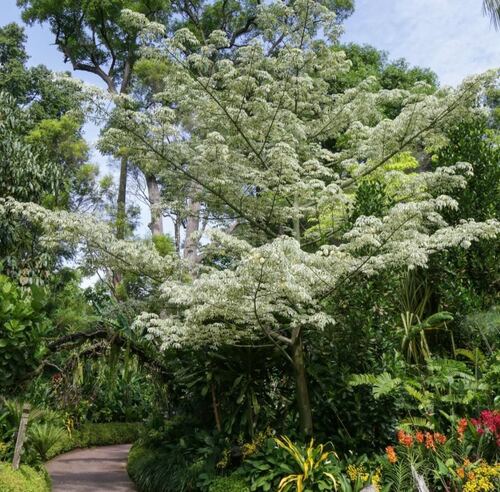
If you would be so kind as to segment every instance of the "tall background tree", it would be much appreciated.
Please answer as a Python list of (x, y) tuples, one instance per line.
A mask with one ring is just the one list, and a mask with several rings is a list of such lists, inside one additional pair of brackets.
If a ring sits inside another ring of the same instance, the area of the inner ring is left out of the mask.
[[(89, 162), (89, 150), (81, 132), (86, 116), (83, 111), (84, 97), (74, 84), (62, 77), (58, 78), (43, 65), (27, 67), (28, 56), (25, 49), (26, 39), (23, 28), (15, 24), (10, 24), (0, 28), (0, 95), (2, 102), (0, 125), (2, 136), (0, 147), (0, 186), (2, 195), (42, 204), (50, 208), (89, 211), (101, 208), (109, 184), (105, 178), (100, 182), (98, 167)], [(1, 242), (4, 267), (13, 275), (23, 270), (22, 278), (39, 282), (50, 271), (53, 264), (37, 239), (35, 231), (26, 224), (22, 227), (4, 224)]]
[[(138, 30), (131, 28), (121, 21), (122, 9), (129, 8), (142, 13), (150, 20), (166, 23), (170, 10), (170, 2), (159, 0), (139, 2), (123, 0), (115, 0), (110, 2), (80, 1), (60, 2), (56, 1), (50, 2), (35, 0), (19, 0), (18, 4), (23, 10), (23, 19), (29, 23), (40, 22), (49, 24), (57, 46), (64, 56), (64, 60), (70, 63), (75, 71), (85, 71), (96, 75), (103, 81), (111, 95), (129, 93), (135, 63), (138, 57)], [(116, 234), (118, 238), (126, 237), (126, 204), (128, 161), (125, 156), (120, 158), (120, 166), (116, 218)]]
[[(18, 4), (23, 10), (23, 19), (29, 23), (38, 22), (49, 24), (55, 37), (55, 42), (67, 61), (71, 63), (74, 70), (86, 71), (94, 74), (102, 79), (112, 94), (133, 92), (132, 85), (139, 79), (134, 76), (139, 49), (138, 28), (132, 27), (124, 21), (121, 14), (123, 9), (130, 9), (164, 25), (170, 33), (182, 26), (188, 26), (200, 40), (206, 39), (213, 30), (220, 29), (227, 33), (231, 45), (224, 50), (227, 54), (235, 47), (249, 42), (260, 31), (255, 20), (261, 1), (240, 2), (236, 1), (194, 2), (156, 0), (140, 1), (116, 0), (105, 2), (86, 1), (50, 2), (39, 0), (18, 0)], [(175, 183), (168, 182), (169, 176), (164, 176), (164, 191), (166, 201), (175, 203), (175, 208), (168, 213), (173, 217), (178, 249), (180, 249), (180, 225), (185, 229), (184, 255), (194, 261), (197, 257), (197, 235), (203, 224), (204, 205), (199, 202), (199, 189), (195, 185), (184, 191), (184, 197), (180, 197)], [(136, 159), (134, 164), (140, 168), (145, 178), (151, 217), (150, 229), (154, 235), (161, 235), (164, 231), (162, 216), (164, 212), (161, 202), (161, 177), (155, 175), (155, 163)], [(126, 235), (126, 208), (127, 172), (130, 158), (123, 147), (113, 154), (121, 160), (117, 201), (117, 237), (122, 238)], [(328, 3), (328, 7), (337, 14), (337, 22), (341, 22), (353, 12), (353, 0), (336, 0)], [(283, 40), (278, 40), (277, 47)]]

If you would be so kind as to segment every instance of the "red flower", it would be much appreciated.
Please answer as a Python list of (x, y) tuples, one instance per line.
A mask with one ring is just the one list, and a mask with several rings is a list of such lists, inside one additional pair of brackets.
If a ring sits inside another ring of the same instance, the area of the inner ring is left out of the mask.
[(485, 410), (481, 412), (479, 419), (475, 419), (473, 422), (479, 434), (483, 434), (485, 432), (491, 433), (494, 437), (498, 446), (500, 446), (500, 411), (495, 411)]
[(417, 431), (415, 435), (416, 440), (420, 443), (423, 443), (424, 441), (424, 436), (423, 432), (419, 431)]
[(428, 432), (426, 432), (425, 435), (425, 446), (428, 450), (429, 449), (435, 450), (435, 446), (434, 439), (432, 434)]
[(399, 443), (405, 446), (406, 447), (411, 447), (413, 444), (413, 438), (410, 434), (406, 434), (403, 430), (399, 430), (401, 431), (398, 431), (397, 436)]
[[(475, 427), (479, 435), (487, 434), (491, 434), (495, 440), (498, 446), (500, 446), (500, 412), (495, 410), (493, 411), (489, 410), (485, 410), (480, 413), (479, 418), (471, 419), (471, 422)], [(463, 433), (465, 429), (465, 425), (462, 429), (460, 425), (462, 421), (467, 421), (464, 419), (460, 419), (458, 431), (460, 441), (463, 437)]]
[(443, 434), (436, 432), (433, 437), (434, 437), (434, 441), (442, 445), (446, 443), (447, 439)]

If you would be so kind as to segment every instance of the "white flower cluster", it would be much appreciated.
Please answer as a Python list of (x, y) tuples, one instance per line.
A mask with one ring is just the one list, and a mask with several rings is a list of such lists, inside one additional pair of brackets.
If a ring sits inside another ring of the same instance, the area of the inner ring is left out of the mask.
[(0, 216), (13, 217), (35, 223), (41, 227), (44, 232), (42, 241), (57, 248), (62, 242), (77, 247), (83, 258), (87, 268), (93, 271), (103, 268), (107, 268), (123, 272), (127, 271), (147, 276), (156, 281), (162, 281), (178, 269), (177, 260), (172, 256), (163, 257), (159, 255), (154, 246), (143, 241), (115, 239), (113, 231), (108, 224), (88, 214), (74, 213), (63, 211), (51, 211), (39, 205), (32, 203), (22, 203), (9, 198), (0, 200)]
[[(118, 147), (125, 139), (140, 159), (154, 160), (166, 182), (178, 183), (181, 190), (194, 183), (212, 229), (204, 252), (224, 259), (200, 270), (202, 274), (190, 282), (167, 281), (161, 288), (167, 306), (162, 317), (145, 313), (135, 324), (161, 340), (164, 347), (250, 342), (256, 337), (267, 337), (273, 343), (291, 343), (295, 333), (307, 328), (320, 329), (334, 322), (322, 311), (321, 300), (355, 275), (372, 275), (385, 269), (425, 267), (431, 254), (447, 247), (466, 246), (476, 239), (493, 237), (500, 231), (498, 222), (477, 223), (468, 221), (452, 228), (442, 219), (441, 210), (458, 206), (446, 193), (465, 186), (472, 167), (465, 163), (431, 172), (415, 172), (418, 162), (411, 168), (396, 165), (399, 156), (444, 143), (442, 129), (471, 111), (485, 85), (499, 75), (494, 72), (466, 80), (457, 90), (443, 89), (429, 96), (429, 88), (420, 83), (410, 90), (380, 90), (374, 77), (340, 94), (332, 93), (330, 84), (352, 67), (345, 54), (316, 39), (317, 33), (336, 36), (334, 17), (321, 1), (303, 0), (289, 4), (277, 1), (263, 3), (258, 9), (259, 34), (247, 45), (233, 50), (231, 56), (219, 56), (231, 43), (221, 31), (213, 32), (205, 45), (186, 27), (146, 54), (169, 63), (169, 73), (149, 112), (117, 111), (117, 129), (110, 130), (105, 140)], [(332, 233), (335, 243), (317, 248), (301, 244), (300, 237), (308, 238), (307, 224), (323, 224), (325, 213), (333, 216), (328, 228), (348, 213), (359, 184), (373, 176), (386, 182), (396, 203), (383, 218), (361, 216), (349, 231), (341, 235)], [(232, 230), (243, 234), (238, 238), (224, 232), (233, 222), (239, 225)], [(386, 117), (387, 106), (401, 108), (394, 118)], [(331, 142), (342, 142), (334, 151), (329, 148)]]
[[(287, 3), (276, 1), (262, 3), (258, 9), (259, 32), (245, 46), (229, 50), (230, 40), (217, 30), (204, 43), (186, 27), (170, 38), (149, 44), (145, 55), (164, 62), (169, 67), (161, 88), (148, 108), (134, 109), (133, 105), (118, 105), (100, 146), (119, 154), (125, 147), (128, 158), (154, 168), (169, 186), (170, 202), (180, 207), (186, 200), (186, 188), (194, 191), (209, 224), (211, 239), (204, 249), (208, 256), (215, 250), (220, 257), (193, 280), (166, 281), (160, 288), (166, 304), (161, 316), (145, 313), (137, 321), (135, 326), (160, 339), (163, 347), (218, 345), (225, 343), (252, 343), (256, 337), (278, 344), (291, 344), (303, 329), (322, 329), (335, 322), (322, 310), (322, 300), (355, 276), (372, 275), (387, 269), (425, 267), (431, 254), (447, 247), (467, 246), (474, 240), (494, 237), (499, 231), (498, 221), (479, 223), (468, 221), (450, 227), (443, 219), (441, 210), (458, 206), (446, 193), (465, 186), (472, 167), (465, 163), (431, 172), (416, 172), (417, 158), (411, 171), (394, 163), (405, 154), (413, 154), (443, 143), (443, 128), (471, 112), (484, 86), (497, 76), (495, 72), (471, 78), (456, 90), (444, 89), (432, 94), (421, 83), (408, 90), (378, 90), (374, 77), (339, 94), (331, 90), (335, 82), (352, 67), (344, 53), (332, 48), (327, 39), (337, 33), (334, 17), (323, 1), (303, 0)], [(40, 219), (58, 229), (57, 239), (74, 240), (79, 234), (90, 261), (113, 264), (124, 257), (139, 271), (152, 271), (167, 278), (174, 265), (144, 246), (112, 240), (109, 229), (91, 221), (61, 213), (51, 213), (30, 205), (17, 205), (19, 213), (44, 216)], [(382, 217), (359, 217), (348, 232), (334, 230), (352, 204), (360, 184), (373, 177), (390, 184), (394, 206)], [(331, 243), (318, 247), (307, 235), (312, 223), (322, 226), (326, 214), (333, 216), (324, 235)], [(125, 13), (123, 19), (157, 35), (161, 32), (136, 14)], [(399, 108), (394, 117), (387, 117), (388, 107)]]

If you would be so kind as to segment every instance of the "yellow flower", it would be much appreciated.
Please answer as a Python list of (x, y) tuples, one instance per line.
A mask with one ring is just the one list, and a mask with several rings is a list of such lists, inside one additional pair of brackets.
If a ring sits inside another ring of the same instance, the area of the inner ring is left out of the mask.
[(246, 443), (242, 446), (242, 450), (243, 458), (246, 458), (252, 455), (256, 452), (257, 448), (257, 447), (253, 442), (251, 443)]
[(500, 464), (489, 465), (486, 461), (481, 461), (478, 465), (474, 467), (474, 471), (467, 472), (467, 481), (463, 488), (463, 492), (494, 492), (495, 488), (493, 481), (496, 481), (496, 478), (500, 477)]
[(2, 442), (0, 442), (0, 456), (6, 455), (8, 451), (8, 445), (6, 443)]
[(371, 484), (377, 492), (379, 492), (380, 488), (381, 480), (382, 476), (381, 472), (381, 468), (379, 466), (375, 472), (372, 477)]
[(222, 469), (226, 468), (228, 466), (230, 458), (230, 450), (228, 449), (224, 449), (222, 456), (220, 460), (216, 465), (217, 468)]
[(348, 465), (347, 469), (347, 473), (351, 481), (355, 481), (357, 477), (357, 472), (356, 467), (352, 465)]
[(347, 469), (347, 473), (351, 481), (355, 482), (359, 478), (363, 483), (367, 481), (369, 477), (369, 475), (366, 471), (362, 465), (358, 466), (354, 465), (348, 465)]

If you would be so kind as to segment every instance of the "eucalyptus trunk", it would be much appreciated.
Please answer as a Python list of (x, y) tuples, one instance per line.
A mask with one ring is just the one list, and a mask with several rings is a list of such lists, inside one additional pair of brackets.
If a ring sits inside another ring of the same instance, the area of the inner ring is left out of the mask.
[(163, 235), (164, 233), (161, 206), (161, 195), (158, 182), (155, 176), (147, 173), (145, 176), (148, 192), (148, 196), (151, 218), (149, 226), (153, 237)]
[[(192, 264), (197, 263), (198, 259), (198, 247), (199, 239), (197, 235), (200, 225), (200, 217), (201, 203), (192, 196), (187, 198), (187, 211), (186, 232), (184, 246), (184, 258), (188, 260)], [(193, 194), (197, 191), (193, 186), (192, 193)]]
[(116, 235), (117, 239), (125, 239), (126, 223), (126, 199), (127, 177), (127, 172), (128, 162), (126, 157), (122, 157), (120, 165), (119, 186), (118, 190), (117, 205), (116, 228)]

